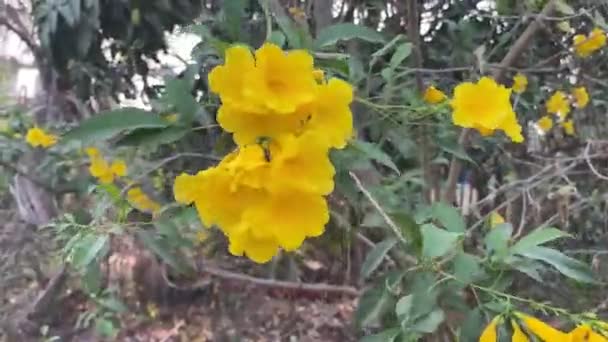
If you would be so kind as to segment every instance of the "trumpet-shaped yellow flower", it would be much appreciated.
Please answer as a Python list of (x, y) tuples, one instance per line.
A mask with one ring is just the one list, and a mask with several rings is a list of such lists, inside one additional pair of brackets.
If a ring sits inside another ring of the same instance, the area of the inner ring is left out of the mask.
[(127, 199), (130, 204), (134, 207), (143, 212), (152, 213), (156, 213), (161, 209), (161, 205), (157, 202), (153, 200), (143, 191), (141, 187), (133, 187), (127, 191)]
[(127, 172), (127, 167), (124, 161), (119, 159), (115, 161), (110, 164), (102, 157), (97, 149), (93, 148), (88, 148), (86, 151), (90, 157), (91, 163), (89, 167), (89, 171), (92, 176), (98, 179), (100, 183), (105, 184), (109, 184), (113, 182), (115, 178), (120, 177), (124, 177)]
[(516, 316), (518, 316), (529, 332), (540, 338), (543, 341), (568, 341), (568, 334), (562, 332), (556, 329), (536, 318), (522, 313), (516, 313)]
[(568, 99), (566, 95), (561, 91), (556, 91), (549, 99), (546, 104), (547, 112), (555, 114), (562, 118), (564, 118), (569, 114), (570, 110), (570, 104)]
[(425, 101), (430, 104), (437, 104), (442, 102), (446, 100), (447, 96), (440, 90), (433, 86), (429, 86), (425, 91), (423, 97), (424, 101)]
[(497, 342), (497, 326), (501, 319), (500, 315), (496, 317), (492, 319), (482, 332), (482, 333), (479, 339), (479, 342)]
[(462, 127), (477, 129), (482, 134), (488, 135), (499, 129), (504, 131), (514, 142), (519, 142), (523, 141), (522, 129), (518, 122), (510, 101), (511, 90), (503, 86), (498, 84), (492, 79), (488, 77), (483, 77), (476, 83), (466, 82), (462, 83), (455, 88), (453, 98), (450, 103), (453, 109), (452, 117), (454, 124)]
[(588, 104), (590, 100), (590, 98), (588, 93), (585, 87), (576, 87), (572, 92), (572, 94), (575, 99), (575, 104), (577, 108), (581, 109), (585, 108)]
[(511, 320), (511, 324), (513, 329), (512, 342), (529, 342), (529, 339), (527, 335), (526, 335), (515, 321), (516, 320)]
[(56, 144), (58, 139), (57, 136), (48, 133), (38, 127), (33, 128), (29, 129), (26, 135), (26, 142), (33, 147), (40, 147), (47, 148), (52, 146)]
[(574, 48), (578, 56), (585, 58), (591, 55), (596, 51), (600, 49), (606, 45), (606, 35), (604, 31), (600, 28), (596, 28), (587, 36), (580, 34), (574, 36), (573, 39)]
[(551, 117), (546, 115), (542, 117), (537, 121), (537, 123), (538, 127), (544, 132), (546, 133), (547, 132), (553, 127), (553, 121)]
[(574, 136), (575, 134), (574, 122), (570, 119), (571, 120), (567, 120), (561, 123), (561, 125), (563, 129), (565, 134), (570, 136)]
[(241, 110), (260, 113), (271, 112), (281, 114), (293, 113), (300, 106), (312, 102), (316, 96), (317, 84), (314, 75), (313, 58), (309, 53), (303, 50), (293, 50), (286, 53), (274, 44), (266, 43), (255, 52), (255, 59), (247, 48), (238, 46), (230, 48), (226, 51), (226, 60), (224, 65), (214, 68), (209, 76), (211, 90), (219, 94), (223, 103), (234, 106)]
[(526, 89), (528, 84), (528, 80), (526, 76), (520, 73), (518, 73), (514, 76), (513, 80), (513, 84), (512, 88), (514, 92), (519, 94), (524, 93)]
[(591, 327), (587, 324), (582, 324), (577, 327), (568, 334), (568, 340), (566, 341), (573, 342), (604, 342), (608, 341), (606, 337), (593, 331)]

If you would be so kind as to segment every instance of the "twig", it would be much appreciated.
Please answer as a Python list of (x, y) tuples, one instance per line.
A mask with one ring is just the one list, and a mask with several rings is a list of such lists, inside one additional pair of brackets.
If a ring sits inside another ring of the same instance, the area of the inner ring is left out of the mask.
[(53, 187), (37, 178), (22, 170), (15, 166), (4, 161), (0, 160), (0, 166), (1, 166), (17, 174), (22, 176), (30, 181), (36, 185), (54, 194), (55, 190)]
[(365, 196), (379, 213), (398, 238), (405, 244), (407, 244), (407, 242), (401, 233), (401, 231), (399, 228), (390, 217), (382, 208), (380, 205), (371, 194), (363, 185), (359, 178), (351, 171), (349, 173), (350, 177), (354, 180), (356, 186)]
[(591, 162), (589, 154), (592, 143), (593, 142), (589, 141), (586, 146), (584, 150), (584, 158), (591, 171), (599, 178), (604, 180), (608, 180), (608, 176), (606, 176), (600, 173)]
[(260, 278), (255, 277), (213, 267), (208, 266), (204, 266), (202, 271), (223, 279), (234, 280), (251, 283), (257, 285), (267, 287), (280, 288), (297, 291), (320, 292), (340, 294), (343, 294), (356, 297), (360, 295), (360, 291), (354, 287), (348, 286), (342, 286), (320, 283), (301, 283)]

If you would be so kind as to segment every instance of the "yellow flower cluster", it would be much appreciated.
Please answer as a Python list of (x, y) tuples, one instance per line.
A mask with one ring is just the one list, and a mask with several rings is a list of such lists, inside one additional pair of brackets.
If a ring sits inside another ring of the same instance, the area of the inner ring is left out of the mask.
[(569, 113), (571, 109), (569, 100), (565, 93), (561, 91), (556, 91), (549, 99), (546, 104), (547, 112), (558, 115), (561, 118), (565, 118)]
[[(548, 113), (558, 115), (560, 124), (565, 134), (571, 136), (575, 135), (574, 123), (572, 119), (566, 119), (571, 110), (571, 100), (573, 100), (576, 108), (583, 109), (590, 103), (590, 97), (585, 87), (580, 86), (571, 90), (571, 99), (562, 91), (555, 91), (546, 104), (546, 109)], [(550, 116), (546, 115), (537, 120), (537, 126), (545, 133), (549, 131), (553, 128), (553, 120)]]
[(515, 142), (522, 142), (524, 139), (522, 133), (522, 128), (519, 124), (511, 103), (510, 98), (512, 90), (496, 83), (492, 78), (486, 77), (482, 77), (477, 83), (465, 82), (458, 85), (454, 90), (454, 96), (450, 103), (453, 110), (452, 117), (454, 124), (462, 127), (475, 129), (485, 136), (493, 134), (497, 130), (501, 130)]
[(588, 104), (590, 100), (589, 94), (588, 93), (585, 87), (577, 87), (572, 90), (572, 96), (574, 97), (576, 106), (577, 108), (581, 109), (585, 108)]
[[(517, 312), (514, 318), (510, 320), (513, 332), (512, 339), (513, 342), (523, 342), (534, 341), (530, 336), (534, 336), (537, 340), (545, 342), (608, 342), (608, 338), (594, 331), (589, 324), (582, 324), (577, 327), (568, 333), (558, 330), (536, 318), (525, 314)], [(503, 316), (496, 316), (486, 327), (481, 334), (478, 342), (498, 342), (497, 326), (504, 321)]]
[(182, 174), (175, 179), (174, 195), (178, 202), (186, 204), (194, 203), (201, 219), (206, 226), (218, 226), (230, 240), (229, 251), (235, 255), (244, 255), (259, 263), (267, 262), (281, 249), (289, 251), (297, 249), (306, 237), (321, 236), (330, 217), (325, 197), (334, 190), (333, 178), (335, 171), (328, 155), (331, 148), (343, 148), (353, 133), (352, 115), (349, 106), (353, 98), (353, 89), (348, 83), (335, 78), (325, 81), (322, 73), (314, 69), (312, 56), (303, 50), (283, 51), (274, 44), (265, 44), (253, 55), (248, 48), (240, 46), (231, 47), (226, 51), (225, 64), (217, 67), (209, 75), (210, 89), (218, 94), (222, 102), (217, 119), (222, 128), (231, 133), (239, 148), (228, 155), (215, 167), (200, 171), (196, 175)]
[(596, 51), (600, 49), (606, 45), (606, 35), (604, 31), (600, 28), (596, 28), (590, 32), (588, 36), (582, 34), (574, 35), (573, 40), (574, 48), (578, 56), (585, 58), (591, 55)]
[(528, 84), (528, 80), (526, 76), (520, 73), (518, 73), (514, 76), (513, 81), (513, 83), (512, 88), (514, 92), (518, 94), (522, 94), (526, 89)]
[(29, 129), (26, 135), (26, 142), (33, 147), (40, 147), (47, 148), (52, 146), (56, 144), (58, 139), (57, 136), (48, 133), (38, 127), (34, 127)]
[(89, 172), (103, 184), (109, 184), (113, 182), (115, 178), (124, 177), (127, 173), (127, 167), (124, 160), (114, 160), (111, 164), (106, 161), (100, 153), (98, 149), (93, 147), (88, 147), (86, 152), (90, 159), (91, 164), (89, 168)]
[(157, 202), (153, 200), (143, 191), (141, 187), (137, 186), (132, 188), (127, 191), (127, 201), (135, 208), (143, 212), (154, 214), (158, 212), (161, 208), (161, 205)]

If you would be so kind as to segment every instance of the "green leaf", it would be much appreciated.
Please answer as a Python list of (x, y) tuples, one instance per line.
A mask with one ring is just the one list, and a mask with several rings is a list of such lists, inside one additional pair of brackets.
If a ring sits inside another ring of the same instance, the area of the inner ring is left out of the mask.
[(385, 153), (380, 147), (374, 144), (367, 142), (359, 140), (353, 140), (350, 144), (353, 148), (363, 153), (366, 157), (379, 163), (385, 166), (390, 168), (398, 174), (400, 174), (399, 168), (395, 165), (390, 156)]
[(591, 271), (587, 265), (556, 250), (539, 246), (531, 247), (519, 252), (517, 253), (533, 260), (539, 260), (551, 265), (564, 275), (575, 280), (586, 283), (597, 283), (593, 276)]
[(177, 110), (180, 114), (180, 122), (186, 125), (191, 124), (196, 114), (200, 107), (194, 98), (191, 93), (191, 88), (188, 81), (181, 79), (173, 79), (167, 82), (166, 87), (165, 100)]
[(112, 321), (108, 319), (104, 318), (98, 318), (96, 321), (95, 327), (97, 332), (104, 337), (107, 337), (113, 339), (115, 338), (119, 331), (118, 329)]
[(147, 128), (137, 129), (131, 132), (119, 140), (117, 144), (120, 146), (154, 146), (170, 144), (182, 138), (191, 131), (190, 129), (183, 127), (167, 127), (165, 128), (152, 128), (154, 129)]
[(529, 276), (530, 277), (539, 282), (543, 281), (538, 270), (542, 267), (539, 263), (533, 260), (514, 255), (508, 256), (508, 257), (503, 261), (514, 269)]
[(340, 40), (360, 39), (362, 40), (374, 43), (385, 43), (386, 41), (382, 34), (375, 30), (365, 26), (348, 23), (341, 23), (326, 27), (319, 33), (317, 38), (314, 43), (315, 48), (319, 49), (336, 44)]
[(81, 277), (81, 283), (84, 290), (90, 295), (98, 295), (101, 290), (101, 282), (102, 284), (101, 274), (102, 274), (99, 263), (91, 263), (84, 268), (84, 272)]
[[(286, 15), (280, 14), (276, 11), (273, 12), (275, 19), (279, 27), (285, 35), (289, 46), (294, 49), (299, 49), (304, 47), (304, 42), (301, 33), (296, 24), (291, 18)], [(267, 2), (264, 0), (258, 0), (261, 6), (263, 7), (267, 6)]]
[(363, 337), (360, 341), (361, 342), (394, 342), (397, 336), (400, 334), (401, 330), (400, 328), (393, 328), (384, 331), (380, 333), (368, 336)]
[(453, 250), (462, 234), (451, 232), (438, 228), (431, 224), (424, 224), (421, 228), (423, 243), (422, 255), (426, 258), (434, 258), (441, 257)]
[(516, 254), (527, 250), (532, 247), (535, 247), (554, 240), (564, 237), (569, 236), (568, 234), (558, 229), (554, 228), (541, 228), (533, 231), (522, 238), (516, 243), (511, 247), (510, 252)]
[(500, 224), (495, 227), (489, 231), (489, 233), (485, 236), (484, 240), (486, 248), (486, 252), (488, 255), (494, 253), (501, 254), (505, 254), (508, 249), (508, 244), (511, 237), (513, 228), (510, 224), (506, 223), (504, 224)]
[(400, 34), (396, 36), (391, 40), (391, 41), (386, 44), (380, 49), (373, 53), (371, 56), (372, 57), (369, 63), (369, 68), (371, 69), (376, 63), (379, 59), (389, 53), (393, 48), (395, 46), (405, 38), (405, 36), (401, 34)]
[(459, 252), (454, 259), (454, 274), (456, 278), (460, 282), (467, 285), (475, 281), (477, 277), (481, 271), (480, 261), (478, 257), (464, 252)]
[(565, 0), (557, 0), (553, 3), (555, 3), (555, 7), (557, 11), (565, 15), (570, 16), (575, 14), (575, 10), (569, 5), (567, 3)]
[(397, 243), (396, 239), (391, 238), (377, 244), (368, 254), (365, 259), (361, 267), (361, 274), (362, 278), (366, 278), (370, 276), (378, 267), (382, 262), (384, 258), (393, 246)]
[(381, 320), (383, 316), (393, 308), (395, 301), (395, 299), (385, 286), (381, 285), (372, 288), (364, 292), (359, 301), (355, 317), (358, 326), (363, 328), (375, 325)]
[(470, 157), (461, 145), (457, 144), (449, 144), (444, 142), (440, 140), (438, 144), (441, 149), (445, 152), (461, 160), (466, 161), (474, 165), (477, 165), (474, 160)]
[(74, 259), (74, 266), (79, 269), (83, 269), (93, 262), (95, 259), (103, 257), (108, 250), (109, 246), (109, 236), (105, 235), (99, 235), (97, 236), (92, 234), (87, 236), (87, 238), (82, 240), (78, 247), (78, 248), (85, 253), (79, 253), (80, 257), (78, 259)]
[(406, 316), (409, 316), (413, 306), (413, 295), (409, 294), (402, 297), (398, 300), (395, 306), (395, 311), (396, 315), (400, 318), (402, 318)]
[(269, 42), (270, 42), (280, 47), (282, 47), (285, 45), (286, 41), (286, 36), (280, 31), (276, 31), (276, 30), (272, 32), (269, 38)]
[(106, 308), (114, 312), (119, 313), (123, 313), (128, 311), (128, 309), (124, 303), (119, 299), (112, 297), (108, 297), (110, 298), (103, 298), (97, 301), (97, 303)]
[(406, 240), (413, 249), (414, 253), (418, 256), (421, 254), (423, 245), (422, 236), (420, 229), (420, 225), (415, 221), (413, 217), (407, 214), (403, 213), (394, 213), (389, 215), (400, 229), (402, 234)]
[(395, 69), (411, 54), (412, 50), (412, 44), (408, 42), (409, 43), (403, 43), (397, 47), (396, 51), (395, 52), (392, 56), (389, 64), (390, 68), (394, 70)]
[(432, 312), (420, 319), (410, 326), (410, 329), (416, 332), (423, 333), (431, 333), (435, 332), (440, 325), (445, 319), (445, 315), (442, 309), (436, 309), (432, 311)]
[(160, 128), (165, 127), (169, 124), (155, 114), (136, 108), (123, 108), (112, 111), (100, 113), (84, 121), (78, 126), (63, 136), (62, 140), (67, 141), (74, 140), (78, 140), (86, 144), (110, 138), (126, 130), (132, 130), (140, 128)]
[(460, 213), (457, 208), (442, 202), (437, 202), (432, 205), (431, 212), (432, 216), (440, 222), (446, 230), (453, 232), (461, 233), (465, 232), (466, 226), (464, 219)]
[(244, 12), (245, 6), (245, 0), (232, 0), (228, 1), (222, 1), (223, 23), (224, 28), (231, 40), (235, 42), (240, 40), (241, 36), (241, 23)]
[(484, 328), (485, 324), (482, 312), (479, 308), (475, 308), (468, 313), (461, 327), (460, 332), (459, 341), (464, 342), (478, 342), (481, 332)]
[(191, 273), (189, 269), (184, 262), (173, 253), (171, 252), (171, 248), (164, 239), (157, 239), (148, 231), (141, 230), (136, 233), (144, 245), (144, 246), (152, 251), (157, 255), (165, 262), (173, 268), (180, 273), (185, 274)]

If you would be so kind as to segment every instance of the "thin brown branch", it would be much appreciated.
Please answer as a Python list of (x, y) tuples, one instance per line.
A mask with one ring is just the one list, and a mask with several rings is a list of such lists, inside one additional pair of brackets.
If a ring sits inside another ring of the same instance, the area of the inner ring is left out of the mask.
[(222, 269), (209, 266), (204, 266), (203, 271), (211, 275), (224, 279), (245, 282), (264, 287), (279, 288), (295, 291), (341, 294), (356, 297), (360, 295), (360, 291), (354, 287), (348, 286), (342, 286), (320, 283), (301, 283), (260, 278), (255, 277)]
[[(532, 41), (532, 39), (540, 29), (544, 18), (551, 16), (554, 12), (556, 7), (556, 0), (551, 0), (545, 6), (539, 15), (529, 25), (519, 38), (515, 42), (501, 62), (499, 64), (492, 74), (493, 78), (498, 82), (500, 82), (508, 68), (514, 65)], [(443, 202), (454, 203), (456, 184), (462, 168), (462, 161), (454, 156), (451, 162), (446, 183), (446, 187), (442, 197)], [(469, 137), (471, 133), (471, 129), (465, 128), (462, 131), (458, 141), (459, 145), (466, 149), (468, 145)]]

